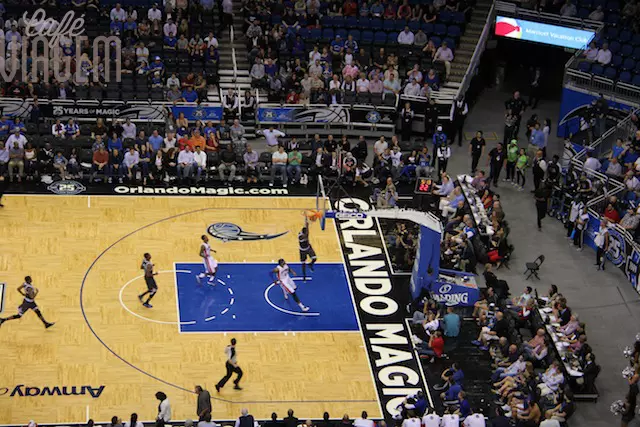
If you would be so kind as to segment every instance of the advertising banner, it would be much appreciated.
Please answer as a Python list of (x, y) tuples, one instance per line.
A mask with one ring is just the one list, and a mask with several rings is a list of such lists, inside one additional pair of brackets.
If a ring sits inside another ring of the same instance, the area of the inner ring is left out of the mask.
[(182, 112), (187, 120), (194, 121), (198, 120), (203, 121), (220, 121), (223, 117), (223, 106), (202, 106), (199, 105), (195, 106), (172, 106), (171, 110), (175, 118)]
[(434, 280), (438, 277), (439, 271), (441, 234), (423, 225), (421, 225), (416, 251), (416, 255), (410, 280), (412, 295), (414, 299), (419, 297), (422, 289), (429, 289)]
[(510, 38), (574, 49), (585, 49), (588, 45), (595, 35), (595, 31), (591, 30), (579, 29), (536, 22), (520, 19), (501, 16), (496, 16), (495, 35)]

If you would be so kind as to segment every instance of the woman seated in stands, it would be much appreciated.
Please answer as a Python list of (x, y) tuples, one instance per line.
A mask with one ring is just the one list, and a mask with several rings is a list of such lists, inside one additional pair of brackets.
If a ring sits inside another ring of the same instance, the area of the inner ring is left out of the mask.
[(182, 129), (180, 128), (188, 129), (189, 127), (189, 122), (186, 118), (183, 112), (180, 112), (178, 117), (176, 120), (176, 125), (177, 129)]
[(502, 401), (508, 401), (511, 393), (520, 392), (527, 389), (530, 382), (534, 381), (533, 387), (535, 387), (535, 377), (533, 364), (530, 362), (526, 362), (525, 369), (524, 371), (514, 376), (506, 376), (501, 380), (493, 384), (493, 388), (492, 391), (500, 397)]
[(439, 90), (439, 78), (435, 70), (436, 69), (431, 68), (428, 72), (424, 80), (434, 92)]

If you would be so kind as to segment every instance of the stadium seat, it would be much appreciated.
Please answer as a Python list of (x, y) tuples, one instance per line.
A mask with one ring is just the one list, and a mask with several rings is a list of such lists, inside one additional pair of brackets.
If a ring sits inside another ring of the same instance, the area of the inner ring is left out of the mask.
[(361, 44), (367, 45), (371, 45), (373, 43), (374, 39), (374, 34), (372, 31), (366, 30), (362, 32), (361, 37)]
[(353, 29), (358, 28), (359, 24), (358, 23), (358, 18), (356, 17), (347, 17), (345, 21), (345, 27), (348, 29)]
[(455, 54), (455, 51), (457, 44), (456, 40), (448, 37), (444, 39), (445, 43), (446, 41), (448, 46)]
[(333, 29), (326, 28), (328, 29), (322, 29), (322, 38), (321, 38), (323, 42), (330, 43), (333, 39), (334, 41), (335, 35)]
[(631, 44), (637, 47), (640, 46), (640, 34), (634, 34), (631, 40)]
[(383, 21), (383, 24), (382, 29), (387, 32), (390, 32), (394, 30), (395, 26), (395, 21), (393, 20), (387, 19)]
[(614, 55), (621, 51), (621, 46), (619, 42), (615, 41), (613, 41), (609, 43), (609, 49)]
[(616, 14), (610, 13), (606, 18), (606, 23), (612, 25), (618, 25), (620, 22), (620, 18), (618, 14)]
[(314, 28), (310, 30), (309, 35), (309, 40), (313, 42), (316, 42), (320, 40), (322, 36), (322, 30), (317, 28)]
[(305, 27), (298, 29), (298, 34), (304, 42), (304, 40), (309, 40), (310, 30), (307, 28), (303, 28)]
[(627, 58), (623, 63), (621, 67), (622, 70), (626, 71), (630, 71), (635, 69), (636, 63), (633, 59), (629, 58)]
[(408, 25), (406, 21), (404, 20), (395, 20), (394, 23), (394, 31), (400, 32), (404, 30), (404, 27)]
[(383, 47), (386, 43), (387, 39), (387, 34), (383, 31), (377, 31), (374, 36), (374, 44), (379, 45)]
[(430, 23), (422, 23), (421, 27), (422, 27), (424, 33), (428, 36), (432, 35), (434, 32), (434, 25)]
[(440, 12), (438, 16), (438, 22), (445, 24), (449, 24), (452, 20), (452, 16), (451, 12), (444, 10)]
[(388, 32), (387, 43), (392, 45), (396, 45), (398, 44), (397, 40), (399, 32), (392, 32), (390, 33), (389, 34)]
[(613, 57), (611, 62), (609, 65), (615, 68), (617, 68), (621, 66), (623, 62), (623, 60), (622, 56), (618, 55), (617, 55)]
[(345, 18), (340, 16), (337, 16), (333, 18), (333, 24), (334, 28), (345, 28)]
[(590, 72), (591, 67), (591, 63), (587, 61), (582, 61), (584, 62), (580, 62), (578, 66), (578, 70), (584, 72)]
[(420, 23), (417, 21), (410, 21), (408, 25), (411, 31), (415, 33), (420, 29)]
[(460, 38), (461, 34), (461, 28), (456, 25), (450, 25), (447, 30), (447, 36), (457, 40)]
[(351, 35), (355, 41), (360, 42), (361, 40), (361, 33), (360, 31), (356, 29), (353, 29), (349, 31), (349, 35)]
[(466, 23), (465, 13), (461, 12), (453, 12), (452, 15), (452, 24), (463, 25)]
[(326, 15), (321, 18), (320, 23), (323, 28), (333, 27), (333, 17)]
[(629, 43), (632, 38), (633, 34), (631, 31), (624, 29), (619, 33), (618, 40), (622, 43)]
[(607, 27), (604, 34), (605, 37), (610, 40), (616, 40), (619, 32), (617, 28), (613, 27)]
[(359, 18), (358, 19), (358, 27), (363, 30), (371, 28), (371, 20), (367, 17), (361, 17)]
[(635, 74), (633, 78), (631, 84), (633, 84), (635, 86), (640, 86), (640, 74)]
[(633, 46), (630, 44), (624, 44), (621, 49), (620, 54), (624, 57), (628, 57), (632, 56), (633, 50)]
[(375, 31), (380, 30), (382, 27), (382, 22), (383, 22), (381, 18), (372, 18), (370, 21), (370, 28)]
[(447, 32), (447, 28), (445, 25), (441, 24), (437, 24), (435, 25), (434, 26), (434, 34), (440, 37), (444, 36)]
[(639, 61), (640, 61), (640, 46), (634, 49), (631, 56), (634, 60)]
[(439, 37), (434, 36), (429, 39), (432, 41), (436, 48), (440, 46), (442, 41), (440, 37)]
[(617, 75), (617, 72), (615, 68), (611, 67), (607, 67), (604, 71), (604, 76), (607, 78), (611, 79), (615, 79)]
[(279, 15), (271, 15), (271, 19), (270, 20), (272, 25), (278, 25), (282, 23), (282, 17)]
[(587, 19), (590, 13), (590, 10), (586, 8), (580, 8), (578, 12), (578, 17), (581, 19)]
[(625, 71), (621, 73), (620, 74), (618, 78), (619, 81), (625, 83), (630, 83), (632, 79), (632, 76), (630, 72), (629, 71)]
[(348, 36), (347, 30), (343, 28), (341, 28), (335, 30), (335, 36), (340, 36), (343, 41), (347, 39), (347, 34)]
[(597, 64), (593, 64), (591, 68), (591, 73), (595, 74), (596, 75), (603, 75), (604, 71), (604, 69), (601, 65)]

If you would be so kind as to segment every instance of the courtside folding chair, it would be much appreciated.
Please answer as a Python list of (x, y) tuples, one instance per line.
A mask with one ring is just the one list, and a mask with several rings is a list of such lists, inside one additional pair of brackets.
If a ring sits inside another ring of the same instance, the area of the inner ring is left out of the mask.
[(528, 263), (525, 264), (527, 270), (523, 274), (527, 275), (526, 280), (528, 280), (532, 275), (534, 276), (539, 280), (538, 272), (545, 259), (545, 255), (540, 255), (534, 262)]

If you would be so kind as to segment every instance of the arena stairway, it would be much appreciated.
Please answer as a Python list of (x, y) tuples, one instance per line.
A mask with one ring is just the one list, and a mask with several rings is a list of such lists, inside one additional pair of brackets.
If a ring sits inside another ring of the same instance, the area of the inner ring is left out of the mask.
[(459, 87), (466, 72), (478, 42), (480, 36), (484, 28), (488, 14), (492, 4), (491, 0), (478, 0), (475, 5), (472, 12), (470, 21), (467, 25), (464, 34), (460, 39), (459, 46), (456, 48), (454, 60), (452, 63), (450, 79), (444, 87)]

